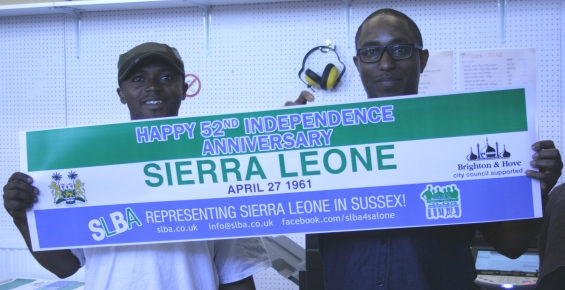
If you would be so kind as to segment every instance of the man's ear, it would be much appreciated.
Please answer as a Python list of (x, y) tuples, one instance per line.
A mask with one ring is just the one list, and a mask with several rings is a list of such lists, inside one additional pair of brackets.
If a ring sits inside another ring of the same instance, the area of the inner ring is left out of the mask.
[(358, 57), (357, 56), (353, 56), (353, 61), (358, 71), (359, 72), (360, 72), (359, 61)]
[(188, 84), (185, 82), (183, 82), (183, 95), (181, 99), (182, 100), (184, 100), (186, 97), (186, 93), (188, 89)]
[(426, 49), (425, 49), (421, 51), (420, 56), (420, 73), (424, 73), (423, 72), (427, 64), (429, 56), (429, 51)]
[(119, 95), (121, 103), (123, 104), (127, 104), (127, 101), (120, 87), (118, 87), (117, 90), (117, 94)]

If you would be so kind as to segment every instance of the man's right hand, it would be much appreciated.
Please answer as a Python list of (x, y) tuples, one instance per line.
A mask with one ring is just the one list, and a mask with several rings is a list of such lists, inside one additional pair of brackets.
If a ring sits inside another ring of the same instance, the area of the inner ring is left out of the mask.
[(14, 220), (14, 223), (27, 223), (26, 210), (32, 207), (38, 201), (37, 197), (39, 193), (38, 189), (32, 185), (33, 179), (29, 176), (20, 172), (16, 172), (11, 176), (6, 184), (3, 188), (4, 207)]
[(304, 105), (308, 102), (310, 102), (314, 100), (314, 95), (307, 91), (302, 91), (297, 99), (293, 102), (292, 101), (288, 101), (285, 103), (285, 107), (286, 106)]
[(70, 250), (32, 251), (29, 229), (27, 223), (26, 210), (33, 207), (38, 200), (39, 190), (32, 185), (33, 180), (30, 176), (16, 171), (10, 178), (3, 188), (4, 207), (12, 217), (16, 226), (22, 235), (30, 252), (33, 256), (42, 266), (56, 275), (60, 278), (65, 278), (74, 274), (81, 266), (79, 260), (74, 256)]

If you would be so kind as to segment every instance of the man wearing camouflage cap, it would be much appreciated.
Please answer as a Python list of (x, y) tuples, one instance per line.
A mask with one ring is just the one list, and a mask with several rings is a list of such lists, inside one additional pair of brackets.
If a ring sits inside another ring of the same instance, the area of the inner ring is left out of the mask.
[[(32, 252), (26, 212), (41, 196), (39, 190), (32, 185), (33, 179), (24, 173), (16, 172), (10, 178), (4, 189), (4, 206), (13, 219), (35, 259), (45, 268), (62, 278), (73, 275), (83, 265), (86, 269), (86, 278), (85, 289), (256, 289), (251, 275), (271, 266), (266, 250), (260, 238), (255, 238), (120, 246)], [(186, 90), (184, 64), (177, 50), (165, 44), (149, 42), (137, 46), (120, 56), (118, 64), (118, 77), (119, 87), (117, 91), (121, 102), (127, 106), (132, 120), (168, 117), (177, 116), (181, 103), (185, 98)]]

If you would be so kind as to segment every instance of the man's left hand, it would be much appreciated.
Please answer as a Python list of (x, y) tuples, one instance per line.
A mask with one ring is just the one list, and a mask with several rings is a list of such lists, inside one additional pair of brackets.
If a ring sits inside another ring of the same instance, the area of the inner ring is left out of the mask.
[(549, 140), (537, 141), (532, 145), (532, 149), (537, 152), (533, 154), (530, 164), (533, 168), (537, 168), (539, 171), (531, 170), (526, 170), (526, 175), (535, 179), (540, 180), (542, 194), (548, 194), (555, 185), (561, 175), (563, 164), (559, 150), (555, 148), (553, 141)]

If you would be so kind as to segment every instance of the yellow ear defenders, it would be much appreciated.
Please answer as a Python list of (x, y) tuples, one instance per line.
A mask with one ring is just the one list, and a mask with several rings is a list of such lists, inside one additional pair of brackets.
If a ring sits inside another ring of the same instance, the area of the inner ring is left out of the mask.
[[(302, 67), (298, 74), (300, 80), (306, 84), (308, 88), (316, 87), (325, 90), (331, 90), (335, 88), (338, 84), (346, 69), (344, 64), (341, 61), (336, 51), (336, 47), (332, 48), (329, 46), (317, 46), (310, 50), (305, 56), (303, 60)], [(305, 63), (310, 54), (318, 50), (326, 53), (331, 50), (337, 55), (338, 61), (342, 64), (343, 68), (342, 72), (340, 74), (338, 69), (335, 65), (331, 63), (327, 64), (325, 68), (321, 77), (313, 71), (309, 69), (306, 69), (304, 78), (306, 81), (302, 79), (301, 75), (304, 70)]]

